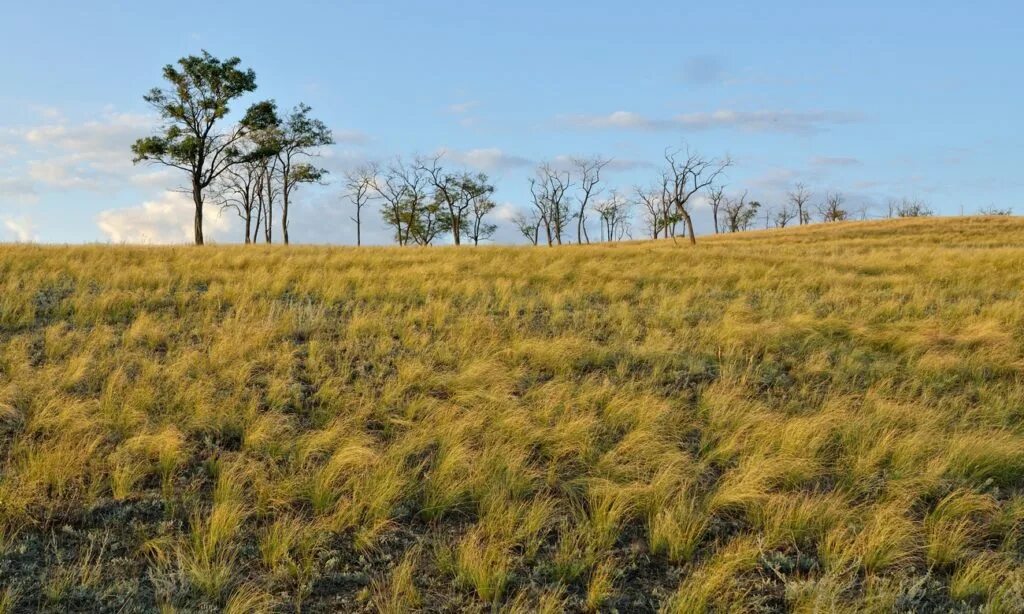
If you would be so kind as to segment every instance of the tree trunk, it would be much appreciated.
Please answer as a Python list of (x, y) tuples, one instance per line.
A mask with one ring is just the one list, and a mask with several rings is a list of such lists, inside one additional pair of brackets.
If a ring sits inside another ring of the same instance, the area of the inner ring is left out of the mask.
[(588, 244), (589, 242), (589, 238), (586, 234), (586, 230), (584, 222), (584, 217), (585, 211), (584, 206), (581, 206), (581, 208), (578, 219), (577, 234), (578, 244), (582, 244), (585, 237)]
[(245, 222), (245, 244), (251, 244), (251, 235), (250, 237), (251, 229), (251, 222), (252, 220), (251, 209), (246, 213)]
[(289, 206), (288, 190), (286, 185), (283, 191), (282, 210), (282, 226), (283, 240), (285, 245), (289, 244), (288, 218)]
[(263, 211), (263, 204), (261, 203), (257, 209), (257, 213), (255, 227), (252, 234), (252, 243), (257, 243), (259, 236), (261, 223)]
[(197, 181), (193, 181), (193, 197), (195, 206), (194, 229), (194, 239), (195, 245), (204, 245), (203, 226), (203, 200), (202, 189)]
[(265, 174), (265, 178), (267, 194), (266, 203), (266, 210), (264, 213), (264, 229), (265, 241), (268, 245), (272, 243), (273, 204), (273, 174), (268, 170)]
[(272, 225), (273, 221), (272, 210), (272, 203), (268, 202), (267, 209), (264, 221), (264, 232), (266, 244), (272, 244)]
[(684, 221), (689, 238), (691, 244), (696, 244), (695, 235), (692, 220), (688, 212), (683, 209), (682, 213), (684, 217)]

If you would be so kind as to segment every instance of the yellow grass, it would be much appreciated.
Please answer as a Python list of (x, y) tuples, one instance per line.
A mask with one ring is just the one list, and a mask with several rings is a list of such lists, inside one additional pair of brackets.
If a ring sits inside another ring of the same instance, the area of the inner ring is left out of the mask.
[(693, 611), (1023, 610), (1024, 588), (1024, 219), (960, 218), (837, 224), (703, 239), (695, 246), (662, 241), (560, 248), (0, 247), (0, 609), (120, 609), (127, 594), (132, 610), (325, 611)]

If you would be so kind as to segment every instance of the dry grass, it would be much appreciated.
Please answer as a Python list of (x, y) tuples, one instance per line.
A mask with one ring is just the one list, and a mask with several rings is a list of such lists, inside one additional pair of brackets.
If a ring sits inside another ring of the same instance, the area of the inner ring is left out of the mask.
[(537, 249), (1, 247), (0, 261), (0, 609), (306, 611), (504, 610), (509, 611), (757, 611), (1024, 610), (1024, 220), (970, 218), (851, 223), (707, 239), (695, 247), (662, 242)]

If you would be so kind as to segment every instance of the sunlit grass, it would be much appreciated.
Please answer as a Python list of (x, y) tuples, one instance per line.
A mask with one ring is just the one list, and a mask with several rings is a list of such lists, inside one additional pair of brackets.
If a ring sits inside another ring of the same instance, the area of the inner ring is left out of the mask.
[(3, 246), (0, 259), (0, 611), (118, 609), (124, 593), (138, 610), (189, 611), (608, 611), (1022, 611), (1024, 597), (1024, 220), (966, 218), (853, 223), (707, 238), (694, 247), (669, 241), (538, 249), (236, 247), (176, 248)]

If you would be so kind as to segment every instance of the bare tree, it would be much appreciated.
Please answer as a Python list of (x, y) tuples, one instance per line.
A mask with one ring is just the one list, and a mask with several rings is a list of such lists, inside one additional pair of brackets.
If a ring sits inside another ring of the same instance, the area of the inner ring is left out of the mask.
[(550, 163), (543, 163), (537, 169), (536, 176), (530, 179), (530, 187), (533, 206), (537, 217), (545, 230), (548, 245), (562, 244), (566, 226), (569, 220), (568, 198), (567, 193), (572, 186), (570, 173), (557, 171)]
[(803, 183), (797, 183), (794, 189), (788, 193), (788, 201), (796, 210), (796, 218), (801, 226), (810, 221), (810, 213), (807, 208), (807, 204), (811, 198), (811, 194)]
[(631, 205), (630, 201), (619, 194), (617, 190), (612, 190), (608, 198), (595, 204), (593, 209), (599, 214), (601, 225), (601, 240), (610, 242), (622, 239), (628, 231), (628, 223)]
[(357, 246), (361, 246), (361, 230), (362, 210), (366, 206), (373, 196), (375, 176), (374, 167), (368, 164), (360, 166), (345, 173), (345, 184), (346, 190), (345, 197), (355, 206), (355, 216), (350, 218), (356, 224)]
[(533, 211), (528, 215), (522, 212), (518, 212), (513, 216), (512, 221), (522, 235), (530, 241), (534, 246), (538, 245), (539, 239), (539, 229), (542, 224), (542, 220), (537, 211)]
[(427, 180), (434, 189), (435, 200), (444, 206), (447, 210), (447, 219), (456, 245), (461, 245), (461, 224), (467, 211), (463, 208), (464, 204), (468, 207), (463, 198), (461, 192), (463, 181), (459, 175), (448, 173), (440, 163), (443, 154), (439, 154), (427, 161), (421, 160), (416, 162), (421, 170), (426, 174)]
[(728, 232), (736, 232), (748, 230), (761, 206), (758, 201), (747, 201), (747, 190), (737, 198), (727, 198), (723, 199), (722, 208), (725, 227)]
[(374, 180), (372, 189), (383, 202), (382, 214), (385, 222), (395, 230), (396, 241), (403, 246), (417, 241), (417, 225), (421, 224), (421, 220), (427, 199), (426, 189), (427, 179), (420, 164), (407, 164), (401, 158), (397, 158), (385, 168), (373, 165)]
[(612, 160), (596, 156), (589, 158), (574, 158), (570, 161), (579, 178), (578, 210), (576, 214), (577, 220), (577, 244), (582, 244), (584, 240), (589, 243), (586, 226), (586, 212), (593, 198), (599, 195), (601, 190), (597, 187), (601, 180), (601, 172)]
[(933, 211), (929, 208), (925, 202), (919, 199), (902, 198), (898, 202), (894, 199), (890, 199), (889, 204), (889, 218), (895, 213), (899, 217), (924, 217), (933, 215)]
[(691, 197), (698, 192), (707, 188), (732, 164), (728, 157), (723, 160), (708, 159), (688, 149), (684, 151), (667, 149), (665, 153), (666, 168), (663, 175), (667, 193), (667, 198), (673, 209), (673, 215), (684, 221), (691, 245), (696, 243), (695, 232), (688, 206)]
[(776, 228), (785, 228), (792, 221), (797, 218), (797, 211), (795, 207), (791, 207), (787, 204), (783, 204), (774, 210), (773, 220)]
[(274, 205), (280, 195), (280, 183), (276, 180), (277, 172), (277, 156), (270, 156), (263, 161), (264, 168), (262, 169), (263, 185), (257, 194), (258, 206), (256, 229), (256, 235), (259, 235), (259, 225), (262, 218), (265, 242), (270, 245), (273, 241), (273, 221)]
[(252, 228), (254, 214), (258, 214), (259, 202), (259, 195), (263, 188), (263, 174), (265, 167), (265, 160), (255, 155), (245, 157), (244, 161), (237, 164), (226, 170), (215, 186), (215, 198), (219, 202), (221, 209), (233, 209), (244, 222), (244, 244), (251, 244), (254, 239)]
[(643, 214), (645, 222), (654, 239), (662, 237), (666, 238), (675, 237), (677, 224), (681, 218), (673, 212), (672, 192), (668, 176), (663, 174), (659, 185), (655, 185), (649, 188), (635, 187), (635, 193), (644, 210)]
[(826, 199), (818, 208), (824, 222), (833, 222), (846, 220), (849, 216), (849, 212), (842, 207), (845, 200), (841, 193), (837, 192), (833, 193), (826, 193)]
[(717, 235), (720, 232), (719, 221), (720, 212), (722, 204), (725, 198), (724, 193), (724, 186), (715, 186), (708, 189), (708, 201), (711, 206), (713, 217), (714, 227), (714, 231)]
[(682, 218), (673, 210), (673, 191), (671, 188), (672, 183), (668, 175), (663, 174), (661, 178), (660, 193), (659, 201), (660, 205), (660, 213), (664, 236), (675, 239), (677, 225)]
[(245, 224), (245, 241), (247, 245), (254, 242), (256, 235), (253, 231), (253, 217), (257, 217), (256, 233), (260, 230), (258, 220), (260, 197), (263, 187), (263, 173), (266, 167), (266, 154), (257, 143), (247, 139), (240, 144), (239, 162), (226, 169), (211, 186), (214, 202), (219, 205), (221, 210), (230, 209), (237, 213)]
[(637, 201), (642, 207), (643, 220), (649, 231), (652, 239), (656, 239), (660, 238), (663, 226), (662, 217), (661, 188), (644, 188), (640, 186), (634, 186), (634, 192)]

